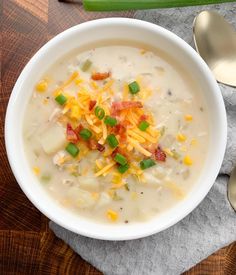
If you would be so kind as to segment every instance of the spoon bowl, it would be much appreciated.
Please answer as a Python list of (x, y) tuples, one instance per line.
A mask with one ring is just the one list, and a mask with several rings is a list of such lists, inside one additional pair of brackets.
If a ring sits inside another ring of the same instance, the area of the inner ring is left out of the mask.
[(229, 201), (231, 204), (231, 205), (236, 212), (236, 166), (231, 173), (230, 179), (228, 185), (228, 197)]
[(193, 31), (194, 35), (194, 40), (196, 48), (198, 52), (208, 65), (212, 71), (217, 81), (232, 86), (236, 87), (236, 74), (235, 76), (236, 68), (236, 33), (234, 29), (222, 16), (215, 12), (211, 11), (203, 11), (195, 18)]
[[(193, 30), (194, 38), (195, 45), (198, 52), (208, 65), (212, 71), (217, 81), (231, 86), (236, 87), (236, 33), (232, 26), (220, 15), (218, 13), (211, 11), (203, 11), (195, 18)], [(231, 173), (230, 178), (228, 185), (228, 199), (233, 209), (236, 211), (236, 166)]]

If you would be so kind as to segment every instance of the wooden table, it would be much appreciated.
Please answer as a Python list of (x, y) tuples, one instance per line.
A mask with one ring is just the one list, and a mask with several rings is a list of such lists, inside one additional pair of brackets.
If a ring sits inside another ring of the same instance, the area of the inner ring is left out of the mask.
[[(4, 275), (11, 274), (45, 274), (81, 274), (93, 275), (102, 274), (76, 254), (62, 241), (55, 237), (48, 227), (48, 219), (43, 215), (33, 206), (20, 189), (12, 173), (7, 160), (4, 143), (4, 120), (8, 99), (14, 84), (21, 71), (27, 62), (38, 49), (47, 41), (58, 33), (72, 26), (91, 19), (104, 17), (119, 16), (132, 17), (134, 12), (112, 13), (85, 13), (80, 6), (76, 4), (66, 4), (60, 3), (56, 0), (0, 0), (1, 26), (0, 68), (1, 72), (0, 93), (0, 194), (0, 274)], [(236, 243), (221, 250), (193, 268), (184, 275), (210, 274), (221, 275), (236, 274)]]

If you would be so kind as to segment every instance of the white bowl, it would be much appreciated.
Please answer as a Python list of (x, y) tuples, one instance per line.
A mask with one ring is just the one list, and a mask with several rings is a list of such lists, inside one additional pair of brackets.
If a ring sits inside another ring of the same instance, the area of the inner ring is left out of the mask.
[[(75, 26), (61, 33), (44, 45), (33, 57), (25, 67), (14, 86), (8, 105), (5, 124), (5, 138), (8, 157), (12, 170), (21, 188), (34, 205), (51, 220), (72, 231), (88, 237), (110, 240), (126, 240), (144, 237), (161, 231), (175, 224), (191, 212), (204, 198), (212, 186), (218, 173), (223, 159), (226, 144), (227, 128), (226, 113), (220, 90), (208, 67), (200, 57), (188, 44), (171, 32), (163, 28), (153, 24), (138, 20), (122, 18), (111, 18), (92, 21)], [(117, 39), (137, 41), (160, 49), (172, 56), (198, 81), (207, 104), (210, 124), (210, 139), (207, 160), (197, 182), (187, 197), (173, 208), (165, 212), (160, 216), (144, 223), (111, 225), (107, 224), (100, 224), (71, 213), (58, 204), (49, 196), (36, 179), (31, 170), (24, 151), (22, 132), (22, 125), (26, 104), (31, 95), (32, 88), (44, 71), (60, 57), (74, 49), (88, 44), (107, 39)]]

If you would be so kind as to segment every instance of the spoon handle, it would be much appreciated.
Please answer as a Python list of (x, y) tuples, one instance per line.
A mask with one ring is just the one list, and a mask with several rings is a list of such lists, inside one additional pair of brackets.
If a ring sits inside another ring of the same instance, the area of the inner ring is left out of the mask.
[(90, 11), (109, 11), (128, 10), (147, 9), (164, 8), (181, 7), (186, 6), (203, 5), (219, 3), (230, 2), (236, 2), (233, 0), (83, 0), (83, 3), (85, 10)]

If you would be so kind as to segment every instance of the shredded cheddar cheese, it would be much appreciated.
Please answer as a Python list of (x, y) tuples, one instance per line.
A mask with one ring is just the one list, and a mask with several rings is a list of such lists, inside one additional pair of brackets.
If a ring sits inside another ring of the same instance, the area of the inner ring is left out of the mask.
[(132, 130), (128, 130), (127, 132), (129, 136), (133, 137), (134, 139), (141, 143), (144, 143), (145, 141), (145, 139), (144, 138), (133, 131)]
[(103, 139), (106, 140), (107, 136), (107, 127), (105, 123), (103, 121), (102, 123), (102, 127)]
[(115, 165), (115, 162), (111, 161), (111, 163), (102, 168), (102, 169), (95, 174), (95, 177), (97, 177), (102, 175), (109, 170)]
[(157, 138), (152, 137), (151, 135), (138, 129), (139, 128), (135, 128), (134, 130), (133, 128), (133, 131), (148, 141), (152, 143), (157, 143)]
[(97, 160), (95, 161), (97, 168), (101, 170), (103, 167), (101, 163), (101, 160)]
[(63, 92), (64, 88), (65, 88), (71, 84), (79, 75), (78, 72), (73, 72), (71, 76), (59, 87), (54, 91), (54, 95), (55, 97), (62, 92)]
[(141, 146), (137, 141), (131, 138), (128, 138), (128, 140), (133, 147), (138, 151), (144, 155), (148, 157), (150, 157), (152, 154)]

